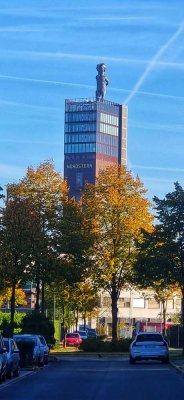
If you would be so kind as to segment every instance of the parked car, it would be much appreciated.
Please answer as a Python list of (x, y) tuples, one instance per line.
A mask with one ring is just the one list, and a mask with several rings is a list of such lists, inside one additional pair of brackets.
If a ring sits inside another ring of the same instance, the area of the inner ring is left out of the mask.
[(38, 336), (39, 338), (43, 347), (44, 351), (44, 364), (48, 364), (49, 358), (50, 347), (47, 343), (45, 338), (43, 337), (45, 336), (39, 335)]
[(82, 341), (81, 337), (80, 337), (79, 333), (75, 332), (76, 333), (67, 333), (65, 338), (66, 344), (66, 346), (72, 346), (79, 347)]
[(78, 330), (80, 331), (75, 331), (76, 334), (77, 332), (80, 336), (82, 340), (85, 339), (87, 339), (87, 331), (85, 330)]
[(136, 361), (143, 360), (153, 359), (154, 360), (160, 360), (163, 362), (168, 363), (169, 361), (169, 352), (168, 345), (162, 334), (157, 332), (139, 332), (136, 336), (132, 343), (131, 342), (130, 349), (129, 358), (130, 364), (135, 364)]
[(12, 373), (14, 377), (18, 377), (20, 372), (20, 357), (19, 350), (16, 344), (15, 340), (14, 340), (10, 338), (3, 338), (4, 344), (6, 348), (7, 352), (7, 360), (6, 371), (6, 375), (8, 378), (12, 378)]
[(96, 339), (97, 338), (97, 334), (95, 329), (91, 328), (87, 328), (87, 336), (88, 340), (90, 338), (95, 338)]
[(6, 348), (4, 344), (3, 338), (2, 337), (0, 333), (0, 384), (1, 384), (3, 380), (4, 382), (6, 379), (6, 373), (7, 357), (7, 353)]
[(19, 349), (20, 353), (20, 364), (21, 366), (30, 365), (34, 365), (43, 366), (44, 364), (44, 348), (40, 340), (38, 335), (24, 334), (18, 334), (13, 337)]

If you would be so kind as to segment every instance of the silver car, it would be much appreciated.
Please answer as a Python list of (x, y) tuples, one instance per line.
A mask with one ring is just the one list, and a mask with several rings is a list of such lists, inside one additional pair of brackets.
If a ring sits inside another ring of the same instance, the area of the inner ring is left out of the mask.
[(6, 348), (7, 352), (7, 357), (6, 374), (7, 378), (11, 378), (13, 373), (14, 378), (15, 377), (18, 377), (20, 372), (20, 357), (19, 350), (14, 340), (10, 338), (3, 338), (4, 344)]
[(39, 335), (38, 336), (39, 338), (43, 347), (44, 351), (44, 364), (48, 364), (49, 360), (49, 357), (50, 347), (47, 343), (44, 337), (45, 336)]
[(129, 358), (130, 364), (135, 364), (137, 360), (138, 361), (143, 360), (160, 360), (165, 363), (169, 363), (169, 352), (168, 345), (164, 338), (162, 334), (158, 332), (139, 332), (136, 336), (132, 343), (131, 342), (130, 349)]
[(7, 357), (7, 353), (6, 348), (4, 344), (3, 338), (2, 337), (0, 333), (0, 384), (1, 384), (3, 380), (4, 382), (6, 379), (6, 373)]

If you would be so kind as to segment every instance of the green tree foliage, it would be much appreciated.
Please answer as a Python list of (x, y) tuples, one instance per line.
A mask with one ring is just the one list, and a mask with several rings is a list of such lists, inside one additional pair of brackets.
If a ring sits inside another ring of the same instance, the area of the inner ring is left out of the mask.
[(162, 230), (162, 226), (158, 225), (157, 224), (152, 232), (144, 232), (143, 238), (137, 245), (139, 251), (134, 265), (134, 272), (132, 278), (132, 283), (140, 288), (145, 289), (151, 289), (154, 293), (154, 299), (161, 303), (162, 307), (163, 333), (165, 334), (166, 313), (167, 304), (167, 300), (171, 298), (178, 293), (178, 288), (177, 284), (173, 278), (172, 261), (168, 257), (168, 250)]
[(113, 339), (117, 339), (117, 302), (122, 288), (129, 284), (132, 273), (132, 268), (133, 262), (137, 254), (136, 241), (142, 237), (142, 229), (151, 230), (152, 228), (151, 224), (153, 219), (149, 211), (150, 204), (145, 197), (146, 191), (138, 178), (134, 178), (131, 173), (124, 168), (116, 165), (101, 171), (97, 180), (96, 185), (87, 185), (82, 200), (86, 220), (91, 221), (93, 232), (95, 235), (95, 242), (93, 247), (92, 258), (94, 266), (93, 273), (93, 279), (99, 287), (102, 287), (110, 293), (112, 304), (112, 335)]
[(29, 236), (29, 232), (32, 226), (32, 221), (30, 218), (31, 211), (29, 201), (20, 199), (18, 195), (13, 198), (7, 198), (6, 206), (3, 210), (0, 227), (0, 256), (1, 274), (1, 278), (6, 286), (11, 288), (11, 298), (10, 302), (11, 306), (11, 329), (13, 334), (15, 306), (15, 301), (16, 289), (26, 278), (26, 269), (29, 262), (29, 252), (28, 250), (31, 244)]
[(55, 278), (58, 282), (59, 274), (61, 275), (61, 280), (65, 279), (69, 283), (75, 283), (83, 279), (90, 274), (90, 269), (92, 262), (89, 256), (88, 250), (92, 245), (94, 240), (94, 236), (90, 227), (90, 222), (86, 220), (81, 205), (72, 199), (63, 204), (63, 208), (61, 212), (58, 209), (57, 219), (54, 223), (53, 230), (53, 241), (52, 241), (54, 250), (57, 257), (57, 266)]
[[(11, 322), (11, 315), (10, 313), (0, 312), (0, 331), (4, 337), (10, 337), (12, 336), (11, 327), (10, 320)], [(26, 314), (24, 313), (15, 312), (14, 317), (14, 333), (21, 333), (21, 327), (22, 321)]]
[(154, 201), (156, 206), (157, 217), (159, 221), (159, 227), (160, 235), (164, 243), (164, 254), (167, 254), (168, 266), (167, 273), (165, 276), (167, 280), (168, 274), (170, 279), (174, 284), (178, 285), (181, 291), (182, 299), (182, 314), (183, 336), (183, 347), (184, 345), (184, 190), (180, 184), (176, 182), (174, 191), (167, 194), (164, 199), (159, 199), (158, 197), (154, 197)]

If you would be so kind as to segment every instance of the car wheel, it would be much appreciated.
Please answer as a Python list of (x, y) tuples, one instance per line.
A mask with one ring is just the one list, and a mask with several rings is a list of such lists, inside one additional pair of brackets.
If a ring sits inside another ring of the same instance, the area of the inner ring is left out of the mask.
[(40, 356), (38, 360), (38, 365), (39, 367), (43, 367), (44, 365), (44, 361), (42, 360), (41, 362)]
[(45, 358), (44, 363), (46, 365), (47, 365), (49, 361), (48, 358), (49, 357)]
[(6, 377), (9, 379), (13, 378), (12, 377), (12, 371), (10, 367), (10, 370), (6, 373)]
[(2, 376), (2, 381), (5, 382), (6, 380), (6, 372), (4, 372)]
[(18, 366), (17, 368), (14, 372), (13, 370), (13, 377), (19, 377), (20, 373), (20, 369)]
[(137, 361), (130, 356), (129, 359), (129, 363), (131, 364), (135, 364), (136, 362)]

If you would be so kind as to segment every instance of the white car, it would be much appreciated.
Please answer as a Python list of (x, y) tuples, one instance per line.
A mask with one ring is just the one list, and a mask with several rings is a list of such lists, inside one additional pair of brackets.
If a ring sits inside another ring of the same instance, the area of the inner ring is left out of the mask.
[(165, 363), (169, 363), (169, 352), (168, 345), (162, 334), (158, 332), (139, 332), (136, 336), (132, 343), (131, 342), (130, 349), (129, 358), (130, 364), (135, 364), (137, 360), (138, 361), (143, 360), (160, 360)]

